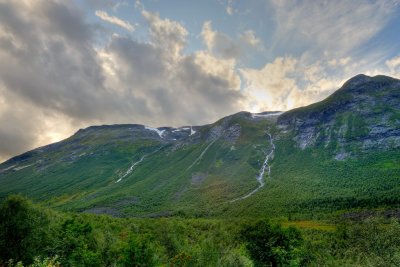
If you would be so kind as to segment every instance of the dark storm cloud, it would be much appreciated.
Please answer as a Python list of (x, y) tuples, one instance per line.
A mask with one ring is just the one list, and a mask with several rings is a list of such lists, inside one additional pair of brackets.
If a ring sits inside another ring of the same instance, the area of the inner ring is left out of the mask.
[(5, 155), (13, 155), (17, 151), (23, 151), (30, 147), (32, 143), (36, 141), (38, 133), (35, 128), (35, 121), (28, 119), (24, 112), (13, 111), (9, 109), (0, 116), (0, 156)]
[[(49, 1), (45, 1), (38, 6), (30, 7), (29, 17), (24, 6), (19, 6), (12, 3), (2, 3), (0, 7), (0, 22), (2, 27), (9, 39), (9, 48), (3, 47), (0, 56), (0, 77), (6, 88), (26, 101), (29, 101), (41, 107), (65, 113), (75, 118), (85, 118), (94, 116), (97, 112), (97, 105), (102, 102), (97, 93), (101, 91), (105, 91), (102, 85), (103, 79), (99, 65), (97, 61), (95, 52), (90, 45), (91, 38), (90, 27), (69, 7), (53, 3)], [(39, 5), (37, 1), (35, 5)]]
[(116, 60), (122, 68), (118, 68), (119, 72), (118, 74), (123, 81), (129, 83), (133, 86), (138, 85), (146, 87), (151, 85), (162, 76), (166, 76), (166, 66), (162, 60), (164, 52), (160, 49), (151, 45), (143, 43), (139, 43), (127, 37), (114, 37), (107, 47), (107, 52), (111, 53), (117, 57)]
[(232, 86), (234, 86), (232, 81), (227, 79), (227, 75), (223, 76), (207, 73), (204, 71), (203, 67), (196, 64), (194, 56), (187, 56), (181, 63), (178, 74), (178, 78), (183, 88), (187, 88), (188, 92), (191, 96), (189, 104), (197, 110), (196, 112), (205, 117), (214, 117), (220, 114), (225, 114), (226, 111), (233, 112), (237, 107), (237, 101), (241, 99), (241, 95), (239, 91), (233, 89)]
[(0, 1), (0, 101), (5, 103), (0, 109), (0, 158), (8, 157), (45, 143), (51, 131), (63, 136), (70, 134), (71, 129), (92, 124), (109, 123), (144, 123), (156, 126), (206, 123), (237, 110), (240, 97), (236, 77), (232, 77), (232, 66), (219, 67), (218, 72), (210, 72), (214, 67), (206, 62), (213, 58), (204, 56), (199, 64), (200, 54), (186, 55), (182, 53), (186, 42), (187, 30), (177, 22), (162, 19), (156, 14), (143, 11), (143, 16), (148, 22), (150, 42), (143, 43), (129, 37), (113, 36), (104, 47), (94, 48), (95, 41), (99, 26), (90, 24), (85, 20), (85, 14), (69, 2), (47, 1)]
[[(168, 59), (168, 51), (151, 44), (139, 43), (126, 37), (114, 37), (106, 49), (107, 53), (113, 57), (117, 66), (124, 66), (115, 70), (118, 74), (119, 80), (119, 87), (131, 92), (136, 96), (144, 98), (150, 107), (148, 111), (151, 116), (141, 115), (155, 124), (166, 123), (174, 124), (197, 123), (205, 123), (211, 119), (216, 119), (223, 114), (234, 112), (241, 97), (240, 93), (232, 87), (232, 82), (225, 77), (206, 73), (203, 66), (196, 63), (194, 55), (184, 56), (178, 59)], [(152, 117), (158, 118), (158, 120), (153, 119)]]

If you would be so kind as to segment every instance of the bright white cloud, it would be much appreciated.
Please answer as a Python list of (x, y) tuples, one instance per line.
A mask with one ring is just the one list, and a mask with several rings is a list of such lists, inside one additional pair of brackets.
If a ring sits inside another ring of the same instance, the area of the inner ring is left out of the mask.
[(243, 92), (246, 96), (244, 104), (246, 108), (254, 112), (259, 112), (267, 110), (288, 110), (297, 107), (307, 105), (325, 98), (342, 84), (344, 80), (339, 76), (330, 76), (324, 66), (326, 63), (320, 61), (308, 64), (301, 59), (297, 59), (292, 57), (279, 57), (272, 62), (267, 64), (260, 69), (242, 68), (240, 71), (244, 80), (243, 88)]
[(133, 32), (135, 29), (134, 25), (133, 25), (126, 21), (122, 20), (119, 18), (108, 14), (104, 11), (97, 10), (95, 13), (96, 16), (105, 21), (123, 28), (131, 32)]
[(271, 63), (266, 64), (262, 69), (239, 69), (245, 81), (244, 88), (244, 92), (247, 98), (248, 103), (247, 104), (248, 109), (253, 111), (274, 110), (284, 110), (288, 109), (287, 97), (291, 91), (297, 89), (296, 81), (289, 76), (294, 73), (298, 62), (296, 59), (288, 57), (289, 58), (277, 58)]
[(188, 30), (179, 23), (175, 21), (168, 19), (161, 19), (158, 14), (149, 12), (143, 9), (142, 14), (147, 21), (149, 25), (150, 35), (152, 41), (155, 46), (161, 47), (174, 57), (178, 57), (181, 53), (187, 42), (186, 38), (188, 34)]
[(396, 73), (396, 71), (400, 71), (400, 56), (396, 56), (398, 57), (395, 57), (391, 59), (386, 61), (385, 63), (386, 65), (392, 73)]
[(239, 90), (241, 82), (240, 78), (236, 70), (236, 63), (235, 59), (224, 59), (218, 58), (214, 56), (208, 52), (204, 51), (199, 51), (194, 54), (194, 60), (197, 65), (202, 68), (202, 69), (206, 74), (211, 75), (215, 77), (224, 77), (228, 83), (228, 88), (230, 89)]

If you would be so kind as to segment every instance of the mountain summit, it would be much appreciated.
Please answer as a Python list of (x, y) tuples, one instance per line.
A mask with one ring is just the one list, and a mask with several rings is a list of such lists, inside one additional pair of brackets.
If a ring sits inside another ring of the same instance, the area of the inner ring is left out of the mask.
[(278, 118), (278, 125), (283, 129), (291, 129), (294, 133), (296, 141), (301, 149), (311, 146), (317, 145), (337, 150), (337, 159), (343, 159), (357, 151), (395, 149), (400, 147), (400, 126), (399, 122), (400, 98), (400, 80), (385, 76), (370, 77), (365, 75), (357, 75), (346, 82), (339, 90), (323, 101), (304, 107), (289, 111)]
[(223, 215), (246, 215), (281, 214), (320, 210), (329, 211), (349, 208), (377, 207), (400, 204), (400, 187), (398, 181), (400, 174), (400, 81), (391, 77), (358, 75), (348, 81), (337, 91), (321, 102), (284, 112), (270, 112), (256, 113), (242, 112), (223, 118), (212, 124), (202, 126), (166, 127), (154, 128), (138, 124), (94, 126), (83, 129), (63, 141), (33, 150), (11, 159), (0, 165), (0, 196), (12, 193), (21, 193), (59, 209), (95, 213), (104, 213), (116, 216), (142, 216), (151, 217), (177, 215), (198, 216)]

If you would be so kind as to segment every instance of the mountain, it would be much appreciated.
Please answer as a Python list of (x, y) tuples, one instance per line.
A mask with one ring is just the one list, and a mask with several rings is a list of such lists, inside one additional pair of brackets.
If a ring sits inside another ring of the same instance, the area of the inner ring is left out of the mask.
[(369, 151), (400, 148), (399, 112), (400, 108), (400, 81), (386, 76), (369, 77), (365, 75), (358, 75), (345, 83), (342, 88), (323, 101), (309, 106), (292, 110), (279, 117), (278, 124), (284, 129), (294, 129), (297, 143), (303, 149), (310, 146), (321, 145), (326, 148), (330, 147), (337, 151), (336, 159), (340, 160), (350, 156), (358, 150)]
[(336, 92), (321, 102), (285, 112), (267, 112), (255, 114), (242, 112), (223, 118), (212, 124), (202, 126), (168, 127), (153, 128), (138, 124), (93, 126), (80, 130), (72, 136), (60, 142), (35, 149), (13, 158), (0, 165), (0, 196), (4, 197), (11, 193), (19, 193), (58, 209), (94, 213), (103, 213), (115, 216), (140, 216), (151, 217), (181, 215), (198, 216), (244, 216), (250, 214), (254, 216), (320, 216), (336, 211), (365, 208), (398, 207), (400, 202), (400, 80), (384, 76), (369, 77), (364, 75), (358, 75), (348, 81)]

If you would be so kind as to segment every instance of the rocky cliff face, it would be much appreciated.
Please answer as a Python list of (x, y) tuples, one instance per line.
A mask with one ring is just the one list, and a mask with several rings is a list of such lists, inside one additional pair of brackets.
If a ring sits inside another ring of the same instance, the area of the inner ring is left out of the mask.
[(340, 160), (357, 153), (372, 150), (383, 150), (400, 147), (400, 80), (384, 76), (371, 77), (364, 75), (358, 75), (348, 81), (335, 93), (323, 101), (311, 105), (286, 112), (278, 118), (278, 125), (283, 131), (293, 134), (293, 138), (300, 149), (318, 146), (334, 150), (336, 160)]

